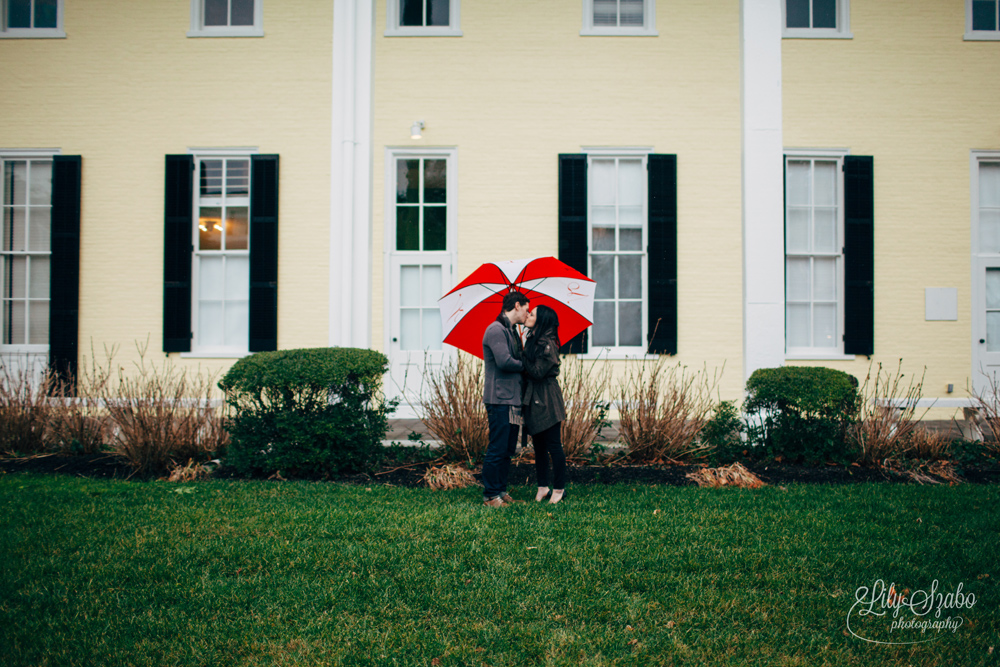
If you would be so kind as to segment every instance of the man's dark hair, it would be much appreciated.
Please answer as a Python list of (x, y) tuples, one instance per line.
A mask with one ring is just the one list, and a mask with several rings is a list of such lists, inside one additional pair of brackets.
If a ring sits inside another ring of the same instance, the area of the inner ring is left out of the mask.
[(511, 291), (504, 295), (502, 305), (503, 312), (507, 312), (512, 311), (515, 307), (515, 305), (526, 305), (529, 303), (529, 299), (522, 293), (518, 291)]

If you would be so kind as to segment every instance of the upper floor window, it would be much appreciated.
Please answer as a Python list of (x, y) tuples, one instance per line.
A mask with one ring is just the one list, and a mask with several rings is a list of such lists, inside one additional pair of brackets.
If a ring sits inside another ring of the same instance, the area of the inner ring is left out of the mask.
[(2, 9), (2, 18), (0, 18), (0, 37), (15, 38), (65, 38), (62, 19), (63, 13), (63, 0), (0, 0), (0, 9)]
[(966, 25), (965, 40), (1000, 40), (1000, 0), (966, 0)]
[(783, 22), (783, 37), (790, 38), (852, 38), (849, 27), (849, 0), (782, 0)]
[(655, 19), (655, 0), (583, 0), (583, 20), (582, 35), (609, 35), (656, 36)]
[(387, 23), (386, 36), (462, 36), (459, 24), (459, 0), (387, 0)]
[(191, 26), (188, 37), (250, 37), (263, 36), (262, 19), (262, 0), (191, 0)]

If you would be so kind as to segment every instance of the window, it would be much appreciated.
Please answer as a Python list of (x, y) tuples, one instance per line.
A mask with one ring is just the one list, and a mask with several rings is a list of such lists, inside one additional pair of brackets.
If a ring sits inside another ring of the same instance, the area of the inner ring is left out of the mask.
[(583, 20), (582, 35), (606, 35), (654, 36), (657, 34), (655, 24), (655, 0), (583, 0)]
[(0, 8), (2, 8), (2, 17), (0, 17), (0, 37), (15, 38), (62, 38), (66, 37), (63, 27), (63, 0), (0, 0)]
[(965, 40), (1000, 40), (1000, 0), (966, 0), (966, 27)]
[(191, 0), (191, 24), (188, 37), (252, 37), (263, 36), (262, 19), (262, 0)]
[(387, 0), (387, 23), (386, 36), (461, 36), (462, 33), (459, 26), (459, 0)]
[(787, 38), (852, 38), (849, 28), (849, 0), (782, 0), (783, 18), (783, 36)]

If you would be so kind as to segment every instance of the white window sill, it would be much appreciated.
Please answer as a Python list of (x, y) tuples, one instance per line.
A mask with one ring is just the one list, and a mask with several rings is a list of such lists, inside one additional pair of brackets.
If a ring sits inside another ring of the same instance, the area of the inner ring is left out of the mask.
[(187, 37), (191, 38), (210, 37), (263, 37), (264, 33), (263, 28), (248, 27), (230, 28), (206, 28), (198, 30), (191, 30), (187, 32)]
[(387, 29), (383, 35), (387, 37), (463, 37), (462, 29), (442, 26), (434, 26), (432, 27), (404, 27)]
[(794, 29), (784, 29), (781, 36), (785, 39), (853, 39), (853, 34), (848, 31), (841, 31), (834, 29), (815, 29), (798, 28)]
[(785, 361), (819, 360), (832, 361), (851, 361), (856, 359), (856, 355), (851, 355), (836, 353), (823, 353), (818, 352), (814, 353), (785, 353)]
[(198, 359), (202, 358), (209, 359), (239, 359), (249, 356), (254, 353), (245, 351), (241, 352), (231, 351), (194, 351), (192, 352), (181, 352), (179, 357), (184, 358)]
[(637, 28), (592, 28), (588, 29), (583, 29), (579, 32), (581, 36), (621, 36), (644, 37), (658, 37), (658, 33), (655, 29)]
[(66, 34), (64, 30), (47, 28), (41, 29), (30, 29), (24, 28), (22, 29), (9, 29), (4, 31), (0, 31), (0, 39), (66, 39)]
[(641, 352), (609, 351), (602, 351), (600, 352), (589, 352), (575, 355), (582, 360), (596, 360), (600, 359), (609, 360), (631, 360), (654, 361), (660, 358), (661, 355), (647, 354), (643, 351)]
[(970, 32), (965, 32), (963, 39), (966, 41), (1000, 41), (1000, 31), (974, 31)]
[(36, 354), (48, 354), (50, 350), (49, 345), (31, 345), (26, 344), (22, 345), (0, 345), (0, 354), (19, 354), (23, 355)]

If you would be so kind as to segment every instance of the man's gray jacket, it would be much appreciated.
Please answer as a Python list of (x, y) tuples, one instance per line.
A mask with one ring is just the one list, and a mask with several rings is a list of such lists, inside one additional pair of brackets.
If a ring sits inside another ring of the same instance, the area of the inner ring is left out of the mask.
[(485, 365), (484, 403), (488, 404), (520, 406), (522, 401), (521, 380), (522, 363), (515, 355), (515, 350), (520, 351), (520, 341), (512, 325), (506, 321), (506, 316), (502, 316), (506, 323), (494, 321), (487, 327), (483, 340), (483, 354)]

